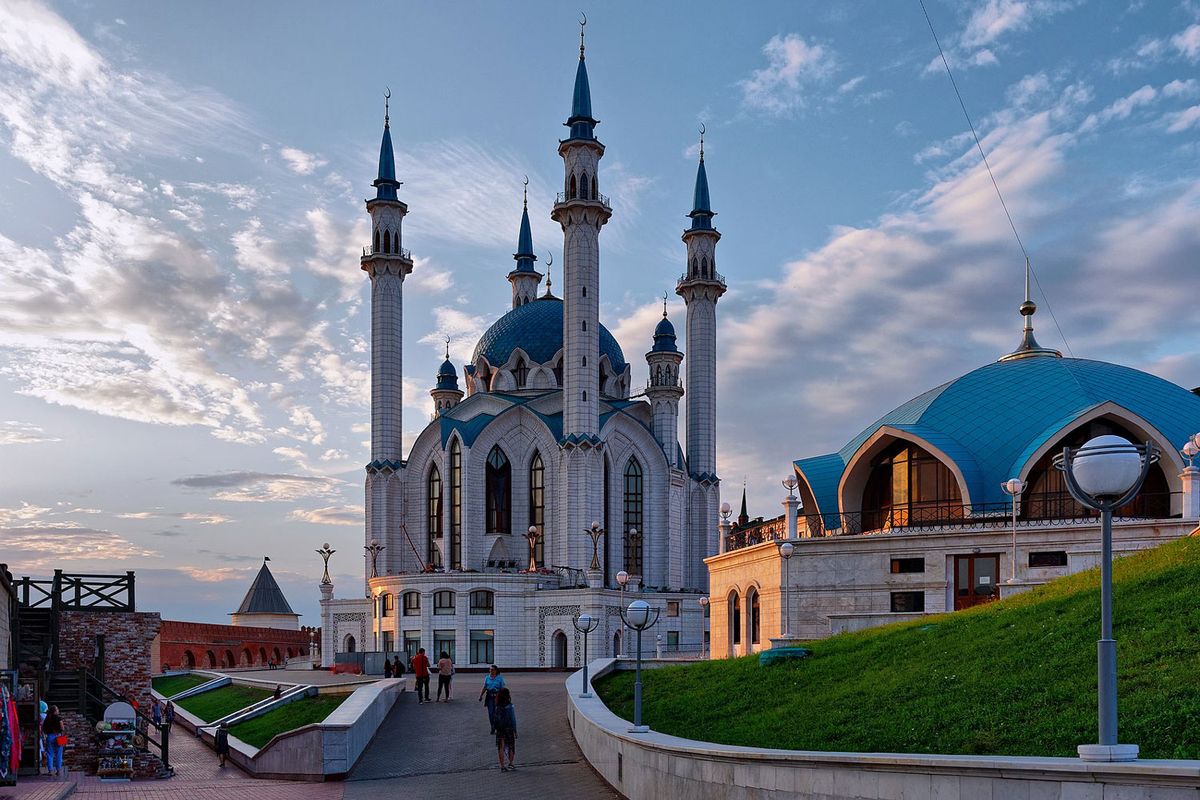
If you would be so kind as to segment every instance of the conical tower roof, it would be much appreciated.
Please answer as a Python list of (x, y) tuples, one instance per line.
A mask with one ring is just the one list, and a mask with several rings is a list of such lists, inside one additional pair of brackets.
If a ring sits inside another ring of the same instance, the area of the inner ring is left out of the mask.
[(251, 614), (277, 614), (296, 615), (288, 603), (267, 565), (265, 560), (237, 611), (232, 613), (240, 615)]

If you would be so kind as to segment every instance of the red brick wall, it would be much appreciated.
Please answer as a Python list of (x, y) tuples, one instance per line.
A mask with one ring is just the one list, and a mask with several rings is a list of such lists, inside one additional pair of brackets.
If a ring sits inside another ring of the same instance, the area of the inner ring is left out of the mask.
[[(187, 652), (192, 654), (197, 668), (209, 668), (207, 655), (211, 650), (216, 660), (215, 667), (229, 666), (225, 662), (227, 652), (234, 656), (234, 666), (243, 665), (244, 651), (249, 650), (253, 666), (263, 666), (273, 658), (279, 663), (286, 659), (290, 650), (293, 658), (307, 656), (310, 642), (309, 630), (292, 630), (173, 621), (164, 621), (159, 632), (154, 660), (159, 669), (165, 666), (171, 669), (185, 668)], [(319, 629), (314, 640), (319, 642)]]

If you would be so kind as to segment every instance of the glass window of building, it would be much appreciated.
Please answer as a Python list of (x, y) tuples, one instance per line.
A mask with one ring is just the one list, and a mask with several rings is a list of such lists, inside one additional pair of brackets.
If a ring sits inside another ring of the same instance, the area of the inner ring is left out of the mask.
[(506, 534), (511, 533), (511, 491), (512, 487), (511, 466), (507, 457), (498, 445), (493, 447), (488, 456), (485, 479), (486, 532)]
[(426, 502), (427, 530), (428, 534), (426, 560), (427, 565), (437, 568), (442, 566), (441, 554), (436, 541), (443, 538), (443, 510), (442, 483), (439, 469), (434, 464), (431, 468), (427, 481), (427, 497)]
[(530, 462), (529, 477), (529, 524), (537, 528), (544, 536), (539, 537), (535, 546), (534, 556), (539, 566), (544, 566), (544, 542), (545, 472), (543, 460), (539, 453), (535, 452)]
[(472, 615), (489, 615), (494, 614), (494, 593), (489, 590), (475, 590), (470, 593), (470, 609), (469, 613)]
[(413, 591), (405, 593), (402, 597), (403, 611), (403, 616), (419, 616), (421, 612), (420, 593)]
[(935, 524), (963, 518), (964, 512), (959, 485), (950, 469), (934, 456), (911, 442), (898, 441), (889, 447), (873, 461), (863, 494), (861, 527), (864, 532), (925, 524)]
[[(632, 575), (642, 575), (643, 563), (642, 555), (643, 551), (642, 543), (644, 539), (643, 520), (643, 473), (637, 459), (631, 458), (627, 464), (624, 473), (624, 510), (623, 525), (625, 533), (625, 570)], [(629, 532), (635, 528), (640, 536), (635, 537), (629, 536)]]
[(446, 652), (453, 661), (457, 661), (455, 649), (455, 630), (433, 630), (433, 652), (430, 656), (431, 662), (436, 662), (442, 652)]
[(462, 506), (462, 460), (461, 447), (458, 439), (454, 438), (451, 443), (450, 456), (450, 550), (449, 565), (451, 569), (461, 569)]
[(418, 650), (421, 646), (421, 632), (418, 630), (407, 630), (403, 631), (404, 649), (407, 661), (416, 655)]
[(434, 593), (434, 607), (433, 611), (434, 615), (453, 615), (456, 613), (455, 604), (455, 592), (448, 590), (443, 590)]
[(471, 630), (470, 635), (470, 664), (490, 664), (494, 662), (494, 630)]

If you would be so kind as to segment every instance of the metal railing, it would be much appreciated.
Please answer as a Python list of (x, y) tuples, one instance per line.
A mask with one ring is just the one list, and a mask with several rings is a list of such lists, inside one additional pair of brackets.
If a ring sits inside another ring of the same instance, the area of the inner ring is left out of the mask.
[(710, 270), (706, 273), (693, 276), (688, 272), (683, 273), (677, 281), (677, 285), (689, 282), (699, 282), (703, 281), (712, 282), (717, 282), (726, 286), (726, 279), (722, 274), (714, 270)]
[[(1012, 523), (1012, 503), (1001, 502), (969, 505), (949, 503), (913, 504), (907, 507), (863, 512), (802, 515), (798, 517), (797, 532), (800, 537), (863, 535), (882, 535), (894, 532), (913, 533), (962, 529), (1011, 529)], [(1099, 513), (1081, 507), (1068, 495), (1059, 493), (1025, 495), (1020, 500), (1017, 528), (1037, 528), (1099, 523)], [(1175, 492), (1142, 494), (1114, 513), (1114, 521), (1130, 521), (1173, 518), (1171, 507)], [(787, 530), (752, 528), (743, 531), (734, 531), (726, 538), (727, 551), (785, 539)]]
[(602, 194), (596, 193), (590, 198), (578, 194), (573, 196), (568, 197), (567, 192), (559, 192), (556, 196), (556, 204), (559, 204), (573, 201), (588, 202), (598, 202), (606, 208), (611, 209), (610, 201), (608, 197)]
[(370, 246), (363, 248), (362, 254), (364, 258), (372, 257), (377, 255), (390, 256), (396, 256), (411, 261), (412, 259), (411, 253), (408, 249), (402, 248), (396, 248), (389, 252), (382, 249)]
[(53, 578), (37, 580), (24, 576), (16, 584), (19, 604), (28, 608), (46, 608), (54, 610), (100, 610), (135, 611), (135, 576), (132, 570), (123, 575), (81, 574), (68, 574), (56, 569)]

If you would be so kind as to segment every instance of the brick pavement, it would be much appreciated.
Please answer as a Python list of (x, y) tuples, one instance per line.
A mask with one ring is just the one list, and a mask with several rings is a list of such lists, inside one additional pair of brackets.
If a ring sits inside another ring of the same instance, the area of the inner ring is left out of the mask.
[(432, 800), (483, 795), (489, 798), (535, 798), (552, 796), (557, 800), (588, 800), (620, 797), (588, 766), (572, 737), (565, 715), (564, 675), (560, 673), (514, 673), (504, 676), (513, 696), (518, 720), (517, 771), (501, 773), (498, 768), (494, 738), (489, 732), (485, 708), (477, 700), (483, 676), (457, 675), (454, 702), (418, 705), (414, 694), (404, 693), (345, 783), (345, 800), (371, 800), (404, 796)]

